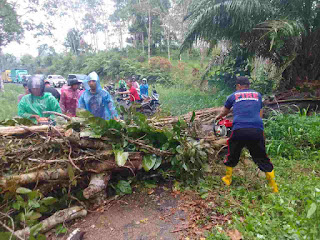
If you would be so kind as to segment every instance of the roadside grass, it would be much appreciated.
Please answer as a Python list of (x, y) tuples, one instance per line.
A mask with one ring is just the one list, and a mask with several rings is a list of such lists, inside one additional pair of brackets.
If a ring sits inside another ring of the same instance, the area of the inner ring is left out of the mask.
[(5, 84), (4, 89), (5, 87), (5, 92), (0, 92), (0, 120), (10, 119), (16, 116), (17, 116), (17, 109), (18, 101), (17, 103), (18, 95), (23, 93), (24, 91), (22, 85), (9, 84)]
[(226, 90), (222, 90), (216, 93), (208, 91), (202, 91), (198, 88), (194, 86), (187, 87), (189, 86), (172, 87), (160, 85), (157, 85), (155, 88), (159, 94), (160, 98), (161, 107), (162, 111), (166, 112), (174, 116), (185, 114), (191, 111), (207, 108), (222, 106), (230, 92)]
[[(267, 146), (271, 144), (280, 145), (284, 148), (269, 148), (269, 154), (275, 168), (276, 181), (279, 186), (279, 193), (273, 194), (267, 183), (264, 173), (257, 171), (256, 165), (251, 161), (240, 162), (234, 170), (233, 181), (230, 187), (225, 187), (220, 178), (226, 172), (222, 162), (214, 167), (214, 173), (206, 178), (203, 184), (196, 187), (200, 196), (204, 196), (215, 203), (212, 212), (208, 212), (207, 220), (211, 215), (218, 214), (230, 217), (230, 221), (215, 227), (207, 236), (207, 240), (233, 239), (228, 236), (231, 230), (238, 230), (241, 234), (243, 239), (249, 240), (264, 239), (280, 240), (289, 239), (320, 239), (320, 153), (319, 146), (320, 116), (315, 115), (310, 117), (297, 115), (280, 115), (267, 120), (265, 125), (268, 142)], [(243, 154), (248, 160), (249, 154)]]

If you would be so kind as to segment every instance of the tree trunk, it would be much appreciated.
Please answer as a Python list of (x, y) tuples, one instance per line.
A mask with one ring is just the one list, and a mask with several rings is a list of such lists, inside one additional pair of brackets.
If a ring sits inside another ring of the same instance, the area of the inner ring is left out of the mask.
[[(74, 207), (68, 208), (57, 212), (48, 218), (44, 220), (39, 223), (41, 233), (44, 233), (48, 231), (56, 226), (61, 223), (67, 222), (77, 218), (86, 216), (88, 211), (83, 208), (83, 207), (76, 206)], [(26, 238), (29, 237), (31, 229), (28, 226), (27, 228), (20, 230), (16, 231), (15, 234), (24, 238), (24, 239), (28, 239)]]
[(109, 30), (107, 28), (104, 33), (105, 37), (105, 49), (108, 50), (109, 48), (109, 33), (108, 35)]
[(149, 18), (149, 22), (148, 37), (148, 61), (150, 64), (151, 52), (151, 20), (152, 22), (151, 17), (151, 7), (149, 6), (148, 14)]
[(107, 185), (111, 177), (111, 173), (101, 173), (99, 174), (92, 174), (89, 185), (86, 189), (83, 190), (83, 194), (84, 198), (88, 199), (93, 197), (98, 193), (105, 190), (107, 187)]
[[(69, 178), (68, 169), (59, 168), (54, 170), (43, 170), (24, 174), (4, 176), (0, 177), (0, 188), (6, 188), (10, 183), (14, 183), (18, 185), (24, 185), (37, 182), (53, 180), (60, 180)], [(142, 168), (142, 154), (139, 152), (129, 152), (129, 159), (126, 163), (124, 167), (119, 167), (114, 160), (114, 156), (110, 155), (106, 155), (103, 162), (91, 161), (86, 164), (84, 171), (88, 172), (92, 172), (97, 174), (105, 171), (109, 171), (124, 169), (126, 168), (134, 171), (138, 170)], [(46, 164), (45, 160), (42, 161)], [(55, 161), (60, 161), (59, 159)]]
[(167, 37), (167, 43), (168, 47), (167, 45), (168, 49), (168, 60), (171, 61), (170, 46), (170, 27), (168, 26), (167, 32), (168, 30)]
[[(6, 136), (19, 135), (27, 133), (39, 133), (50, 132), (50, 126), (48, 125), (44, 125), (40, 126), (32, 126), (28, 127), (24, 126), (18, 127), (19, 126), (4, 127), (0, 127), (0, 136)], [(65, 130), (57, 127), (58, 128), (54, 128), (61, 133), (65, 132), (63, 131)], [(51, 131), (54, 132), (54, 130)]]
[(145, 53), (145, 47), (144, 43), (145, 41), (144, 37), (144, 33), (142, 31), (142, 46), (143, 56)]
[(14, 182), (18, 185), (24, 185), (36, 182), (36, 181), (57, 180), (62, 179), (66, 179), (69, 177), (67, 169), (54, 169), (56, 170), (51, 170), (34, 172), (18, 175), (4, 176), (0, 178), (0, 186), (5, 188), (10, 182)]
[(3, 92), (4, 92), (4, 85), (2, 77), (0, 75), (0, 91)]
[(98, 36), (96, 32), (95, 34), (95, 38), (96, 48), (98, 51), (99, 47), (98, 43), (99, 41)]
[(119, 42), (120, 40), (120, 49), (124, 48), (123, 47), (123, 36), (122, 27), (122, 23), (120, 19), (119, 29), (120, 37)]

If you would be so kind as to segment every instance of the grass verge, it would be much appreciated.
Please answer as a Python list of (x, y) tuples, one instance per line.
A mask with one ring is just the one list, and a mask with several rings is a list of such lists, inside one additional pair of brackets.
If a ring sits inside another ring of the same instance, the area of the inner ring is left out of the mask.
[(18, 95), (23, 93), (24, 91), (22, 85), (9, 84), (5, 84), (5, 92), (0, 92), (0, 107), (1, 105), (0, 112), (0, 120), (10, 119), (16, 116), (17, 116), (17, 104), (18, 106), (17, 98), (18, 100)]
[[(207, 202), (213, 202), (214, 207), (210, 210), (202, 223), (204, 227), (212, 222), (213, 216), (218, 214), (226, 217), (230, 220), (216, 225), (207, 236), (207, 240), (240, 239), (231, 237), (237, 231), (245, 240), (268, 239), (276, 240), (301, 239), (320, 239), (320, 167), (319, 163), (320, 157), (319, 144), (320, 116), (305, 117), (298, 114), (294, 115), (280, 115), (270, 119), (265, 123), (270, 155), (275, 168), (276, 181), (279, 186), (279, 194), (273, 194), (266, 181), (264, 173), (257, 171), (256, 165), (250, 160), (249, 154), (243, 154), (245, 160), (240, 162), (234, 170), (233, 181), (230, 187), (224, 186), (220, 179), (226, 170), (221, 162), (214, 167), (214, 174), (209, 176), (196, 187), (200, 196), (205, 197)], [(283, 147), (274, 149), (275, 145)]]
[(185, 87), (187, 86), (179, 87), (168, 87), (160, 85), (156, 85), (156, 89), (160, 96), (161, 109), (166, 112), (174, 116), (185, 114), (192, 111), (207, 108), (221, 106), (223, 105), (227, 97), (230, 93), (229, 91), (225, 90), (220, 91), (216, 93), (211, 92), (207, 91), (202, 91), (195, 87)]

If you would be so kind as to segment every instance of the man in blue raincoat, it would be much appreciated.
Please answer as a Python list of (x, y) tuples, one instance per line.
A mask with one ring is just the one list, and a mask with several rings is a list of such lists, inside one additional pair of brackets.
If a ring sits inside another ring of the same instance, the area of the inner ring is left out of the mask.
[(113, 119), (117, 119), (118, 115), (113, 103), (111, 95), (105, 90), (101, 88), (99, 77), (96, 72), (91, 72), (83, 83), (84, 89), (85, 87), (85, 92), (80, 96), (78, 107), (86, 110), (91, 112), (94, 116), (104, 118), (102, 119), (108, 120)]
[(142, 79), (142, 84), (140, 86), (140, 98), (144, 99), (148, 97), (148, 87), (149, 87), (147, 83), (147, 79), (145, 78)]

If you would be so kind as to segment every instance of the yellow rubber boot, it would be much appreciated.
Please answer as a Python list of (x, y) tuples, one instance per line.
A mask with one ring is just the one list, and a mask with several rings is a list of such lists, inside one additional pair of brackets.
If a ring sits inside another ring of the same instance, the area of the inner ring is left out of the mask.
[(267, 180), (268, 180), (269, 184), (269, 186), (271, 186), (273, 190), (274, 193), (277, 193), (278, 191), (278, 187), (275, 181), (275, 177), (274, 170), (271, 172), (265, 172)]
[(233, 168), (231, 167), (226, 167), (226, 176), (222, 177), (222, 181), (228, 186), (231, 184), (232, 180), (232, 174)]

